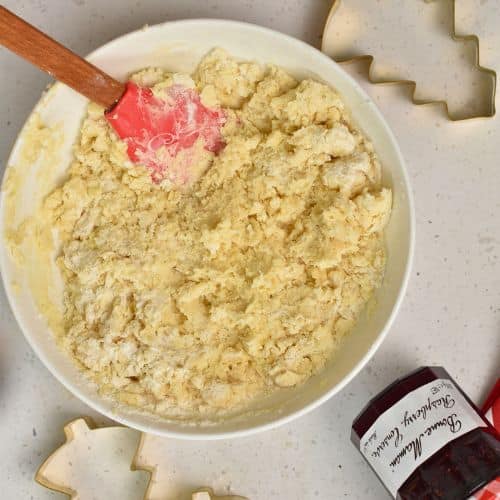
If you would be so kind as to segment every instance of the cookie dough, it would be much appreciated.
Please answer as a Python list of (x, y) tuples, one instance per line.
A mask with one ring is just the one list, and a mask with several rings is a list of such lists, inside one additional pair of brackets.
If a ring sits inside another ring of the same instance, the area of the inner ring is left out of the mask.
[(380, 186), (380, 166), (371, 144), (353, 124), (339, 94), (327, 85), (309, 79), (298, 82), (279, 67), (237, 61), (218, 48), (205, 56), (192, 76), (172, 74), (161, 69), (146, 69), (132, 78), (142, 85), (151, 85), (157, 95), (176, 82), (197, 89), (205, 106), (221, 107), (227, 115), (223, 133), (226, 146), (218, 155), (204, 152), (203, 167), (185, 174), (191, 177), (187, 185), (177, 186), (167, 178), (159, 184), (152, 182), (147, 168), (129, 162), (124, 146), (104, 120), (101, 108), (91, 103), (66, 181), (46, 198), (44, 209), (62, 244), (58, 262), (64, 283), (64, 322), (59, 341), (104, 394), (118, 401), (163, 417), (193, 419), (240, 410), (265, 393), (300, 384), (324, 367), (341, 339), (352, 328), (374, 289), (380, 285), (385, 267), (383, 232), (391, 211), (391, 190)]

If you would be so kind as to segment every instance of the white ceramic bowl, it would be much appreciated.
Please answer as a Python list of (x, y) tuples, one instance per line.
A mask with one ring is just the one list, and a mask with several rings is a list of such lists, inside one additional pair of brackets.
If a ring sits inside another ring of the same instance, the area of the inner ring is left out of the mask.
[[(161, 66), (180, 72), (191, 72), (204, 54), (214, 47), (222, 47), (238, 58), (279, 65), (300, 78), (311, 76), (330, 84), (338, 90), (349, 107), (356, 122), (373, 142), (383, 166), (383, 182), (393, 188), (394, 200), (393, 213), (386, 231), (388, 258), (384, 283), (377, 293), (375, 310), (367, 317), (363, 315), (354, 331), (348, 335), (336, 355), (324, 370), (300, 387), (281, 391), (256, 403), (250, 413), (202, 426), (161, 420), (123, 408), (114, 408), (113, 403), (99, 396), (93, 386), (85, 379), (65, 353), (58, 348), (44, 318), (38, 312), (26, 283), (26, 274), (30, 261), (21, 269), (13, 264), (3, 241), (0, 258), (3, 280), (12, 309), (29, 343), (42, 361), (58, 380), (83, 401), (96, 410), (117, 421), (146, 432), (181, 438), (210, 439), (240, 436), (277, 426), (310, 411), (342, 389), (364, 366), (382, 342), (400, 305), (407, 284), (414, 243), (414, 219), (411, 193), (402, 157), (393, 135), (377, 108), (358, 85), (332, 60), (307, 44), (280, 33), (245, 23), (217, 20), (188, 20), (166, 23), (140, 30), (116, 39), (93, 52), (87, 59), (122, 81), (130, 73), (148, 66)], [(67, 168), (71, 159), (71, 147), (77, 137), (80, 121), (84, 116), (87, 100), (61, 84), (55, 84), (35, 108), (47, 125), (63, 123), (64, 139), (58, 159), (51, 161), (50, 182), (55, 184)], [(28, 215), (42, 195), (37, 176), (29, 175), (20, 195), (18, 218)], [(26, 133), (22, 131), (15, 145), (8, 164), (14, 166), (18, 163)], [(0, 214), (1, 236), (4, 240), (5, 219), (5, 196), (2, 191)], [(50, 293), (60, 294), (56, 286)]]

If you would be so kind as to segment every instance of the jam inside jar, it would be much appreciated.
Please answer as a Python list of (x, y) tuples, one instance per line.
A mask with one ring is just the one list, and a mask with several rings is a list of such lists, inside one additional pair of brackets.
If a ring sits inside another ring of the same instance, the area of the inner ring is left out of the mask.
[(352, 428), (352, 442), (358, 447), (393, 497), (402, 500), (465, 500), (500, 475), (500, 436), (463, 392), (453, 381), (449, 374), (441, 367), (424, 367), (393, 383), (370, 402), (354, 421)]

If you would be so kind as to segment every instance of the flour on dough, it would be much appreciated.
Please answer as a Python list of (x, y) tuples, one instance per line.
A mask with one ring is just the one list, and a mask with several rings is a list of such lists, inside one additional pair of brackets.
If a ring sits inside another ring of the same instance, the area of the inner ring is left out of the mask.
[(197, 89), (205, 105), (224, 108), (227, 118), (223, 131), (226, 146), (220, 154), (203, 158), (208, 163), (189, 189), (178, 189), (170, 183), (153, 184), (146, 168), (130, 164), (124, 146), (109, 127), (99, 106), (90, 104), (67, 180), (46, 199), (44, 208), (63, 245), (57, 261), (64, 280), (64, 331), (59, 341), (104, 394), (119, 402), (168, 418), (195, 419), (242, 409), (264, 394), (302, 383), (321, 370), (332, 356), (342, 337), (351, 330), (369, 298), (382, 281), (385, 264), (383, 233), (391, 212), (391, 190), (380, 185), (380, 166), (369, 140), (353, 125), (339, 93), (326, 85), (312, 80), (297, 81), (279, 67), (237, 61), (218, 48), (203, 58), (193, 75), (175, 75), (160, 69), (147, 69), (133, 77), (139, 83), (151, 85), (158, 96), (167, 85), (180, 81)]

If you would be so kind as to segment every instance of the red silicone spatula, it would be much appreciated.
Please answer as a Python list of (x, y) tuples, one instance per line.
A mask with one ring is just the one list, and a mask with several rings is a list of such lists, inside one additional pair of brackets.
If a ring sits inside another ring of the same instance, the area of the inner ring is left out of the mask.
[(156, 97), (149, 88), (140, 87), (132, 82), (123, 83), (116, 80), (69, 50), (8, 10), (0, 5), (0, 43), (6, 47), (81, 94), (105, 108), (105, 117), (121, 139), (126, 142), (128, 155), (133, 162), (142, 164), (150, 169), (152, 180), (157, 183), (167, 177), (175, 183), (183, 184), (188, 181), (186, 175), (169, 172), (169, 165), (180, 151), (190, 149), (200, 138), (206, 151), (217, 153), (224, 147), (221, 129), (225, 121), (225, 113), (220, 109), (212, 109), (203, 105), (196, 90), (180, 85), (174, 85), (166, 89), (164, 96)]

